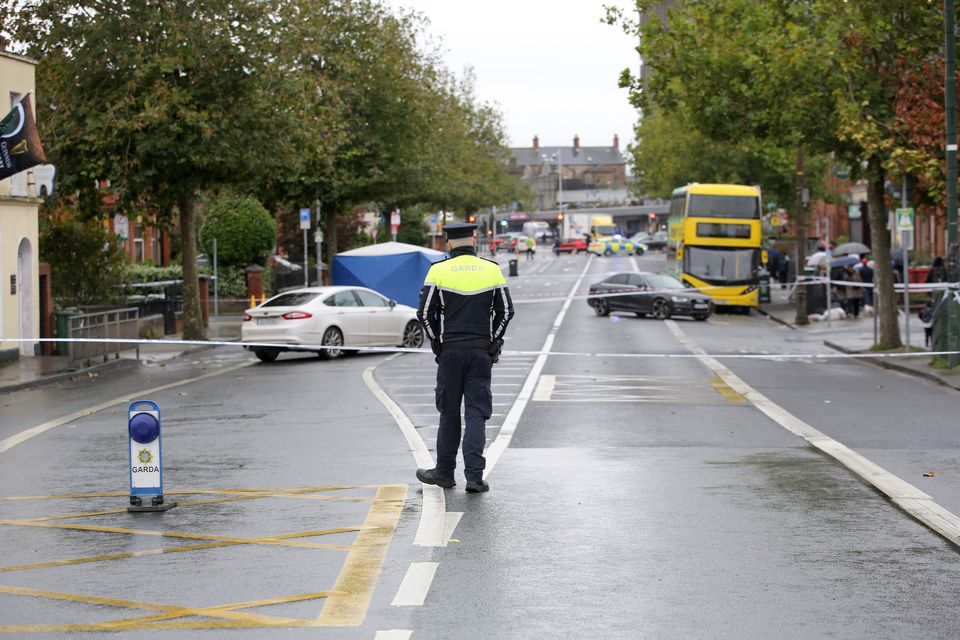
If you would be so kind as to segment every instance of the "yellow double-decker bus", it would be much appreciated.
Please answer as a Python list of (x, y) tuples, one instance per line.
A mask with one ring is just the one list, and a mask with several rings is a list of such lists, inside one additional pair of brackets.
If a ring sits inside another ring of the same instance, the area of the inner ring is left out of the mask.
[(747, 310), (758, 305), (758, 279), (761, 266), (761, 195), (759, 187), (727, 184), (700, 184), (694, 183), (674, 190), (671, 201), (667, 253), (667, 271), (681, 281), (710, 295), (718, 306), (738, 307)]

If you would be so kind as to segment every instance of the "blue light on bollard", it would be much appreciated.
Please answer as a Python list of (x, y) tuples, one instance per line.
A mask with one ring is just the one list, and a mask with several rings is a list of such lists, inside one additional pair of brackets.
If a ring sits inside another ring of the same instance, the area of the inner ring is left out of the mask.
[[(130, 483), (130, 501), (129, 512), (164, 511), (176, 506), (177, 502), (165, 503), (163, 495), (161, 428), (160, 411), (159, 406), (151, 401), (136, 401), (130, 405), (128, 413), (129, 461)], [(144, 504), (144, 498), (150, 498), (150, 505)]]

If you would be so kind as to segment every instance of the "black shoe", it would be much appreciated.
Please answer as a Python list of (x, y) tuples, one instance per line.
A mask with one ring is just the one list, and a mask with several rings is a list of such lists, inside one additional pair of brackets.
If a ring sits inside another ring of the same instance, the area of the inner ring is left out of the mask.
[(424, 483), (439, 486), (443, 488), (451, 488), (456, 485), (455, 480), (451, 477), (443, 476), (435, 469), (418, 469), (416, 473), (417, 479)]
[(485, 480), (479, 479), (481, 480), (468, 480), (466, 486), (466, 493), (480, 493), (489, 491), (489, 485)]

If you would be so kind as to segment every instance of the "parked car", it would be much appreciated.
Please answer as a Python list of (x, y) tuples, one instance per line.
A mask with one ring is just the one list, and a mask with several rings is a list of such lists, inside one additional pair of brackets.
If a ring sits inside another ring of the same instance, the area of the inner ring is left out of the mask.
[(561, 253), (571, 253), (575, 254), (587, 251), (587, 242), (582, 238), (576, 238), (567, 240), (560, 241), (553, 245), (553, 252), (558, 255)]
[[(264, 362), (274, 362), (281, 351), (316, 351), (323, 359), (334, 359), (343, 355), (347, 346), (399, 346), (418, 349), (422, 344), (424, 337), (422, 328), (416, 317), (416, 310), (391, 300), (372, 290), (360, 287), (330, 286), (303, 288), (282, 293), (245, 312), (241, 329), (241, 343), (261, 343), (286, 345), (265, 347), (254, 345), (244, 346)], [(331, 346), (329, 349), (316, 349), (315, 345)]]
[(666, 248), (668, 237), (668, 232), (658, 232), (652, 235), (647, 233), (641, 232), (631, 237), (632, 242), (645, 244), (648, 250), (662, 250)]
[[(648, 273), (625, 272), (615, 274), (600, 282), (590, 285), (588, 303), (598, 316), (607, 316), (613, 311), (621, 311), (632, 312), (641, 317), (649, 315), (659, 319), (666, 319), (674, 315), (688, 315), (700, 321), (706, 320), (712, 313), (714, 306), (710, 296), (687, 288), (678, 280), (668, 275)], [(602, 297), (597, 297), (603, 294), (621, 294)]]

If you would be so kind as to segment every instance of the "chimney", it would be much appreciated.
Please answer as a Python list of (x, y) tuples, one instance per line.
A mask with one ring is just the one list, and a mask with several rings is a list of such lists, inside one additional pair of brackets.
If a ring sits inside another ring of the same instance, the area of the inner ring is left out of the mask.
[(536, 134), (533, 139), (533, 148), (535, 151), (539, 150), (539, 138)]
[(615, 150), (619, 151), (619, 136), (616, 134), (614, 134), (613, 141), (613, 146)]
[(578, 135), (575, 135), (573, 141), (574, 150), (579, 152), (580, 146), (580, 140)]

